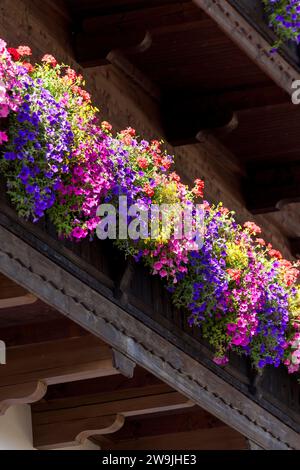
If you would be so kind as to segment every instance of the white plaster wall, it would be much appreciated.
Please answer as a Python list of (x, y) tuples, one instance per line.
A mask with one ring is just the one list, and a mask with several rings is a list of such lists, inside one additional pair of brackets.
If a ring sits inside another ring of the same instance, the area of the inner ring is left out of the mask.
[(17, 405), (9, 408), (3, 416), (0, 416), (0, 450), (34, 450), (32, 443), (32, 433), (31, 410), (29, 405)]

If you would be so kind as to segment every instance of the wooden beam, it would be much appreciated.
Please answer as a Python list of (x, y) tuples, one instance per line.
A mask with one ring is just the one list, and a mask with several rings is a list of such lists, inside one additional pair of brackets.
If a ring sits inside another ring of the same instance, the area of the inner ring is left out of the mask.
[(133, 361), (120, 352), (114, 349), (112, 350), (113, 360), (113, 364), (116, 369), (117, 370), (121, 372), (125, 377), (132, 378), (134, 374), (134, 370), (136, 365)]
[(277, 211), (286, 204), (294, 202), (300, 202), (300, 161), (285, 161), (281, 162), (259, 161), (255, 163), (249, 164), (247, 172), (248, 176), (245, 182), (245, 195), (247, 207), (253, 214), (258, 214)]
[(18, 347), (7, 348), (7, 354), (6, 365), (1, 366), (0, 371), (0, 414), (4, 413), (11, 404), (31, 403), (42, 398), (46, 391), (48, 385), (69, 382), (91, 378), (118, 374), (123, 365), (114, 365), (110, 348), (97, 338), (90, 335), (77, 338), (72, 338)]
[(139, 438), (169, 434), (174, 433), (190, 432), (200, 430), (224, 427), (225, 425), (215, 417), (196, 406), (188, 409), (176, 410), (165, 413), (159, 413), (152, 415), (146, 415), (127, 418), (123, 427), (116, 433), (110, 436), (102, 437), (93, 437), (93, 441), (102, 447), (103, 443), (111, 446), (125, 440), (133, 440)]
[(0, 309), (7, 308), (15, 307), (23, 305), (33, 304), (37, 299), (35, 296), (29, 293), (25, 289), (18, 285), (8, 278), (1, 274), (0, 275)]
[[(42, 343), (48, 341), (55, 341), (60, 339), (77, 337), (89, 335), (89, 333), (77, 324), (60, 315), (57, 319), (52, 319), (48, 321), (38, 321), (33, 323), (34, 319), (31, 318), (26, 324), (7, 326), (0, 328), (0, 338), (6, 343), (7, 347), (26, 345), (34, 343)], [(41, 307), (43, 309), (43, 303)]]
[(167, 140), (174, 146), (193, 144), (199, 142), (199, 134), (203, 131), (215, 131), (226, 128), (230, 128), (231, 124), (235, 123), (231, 130), (235, 128), (237, 123), (234, 112), (227, 107), (220, 107), (216, 102), (214, 97), (199, 97), (190, 95), (186, 96), (182, 93), (178, 97), (175, 91), (163, 93), (161, 106), (162, 112), (162, 121)]
[[(90, 282), (84, 282), (79, 279), (87, 279), (83, 271), (81, 277), (73, 274), (75, 268), (71, 266), (71, 262), (63, 264), (61, 255), (40, 240), (34, 243), (35, 248), (20, 238), (26, 238), (27, 233), (9, 218), (0, 214), (0, 271), (17, 282), (62, 313), (98, 336), (142, 367), (146, 369), (214, 415), (265, 449), (291, 450), (300, 448), (299, 435), (297, 431), (280, 420), (263, 405), (251, 399), (166, 339), (128, 313), (115, 302), (105, 296)], [(60, 265), (51, 261), (52, 255), (55, 260), (60, 259)], [(18, 232), (18, 237), (11, 232)]]
[(105, 440), (101, 445), (101, 450), (119, 451), (124, 450), (167, 450), (245, 450), (247, 447), (245, 438), (234, 430), (225, 426), (215, 428), (181, 432), (171, 432), (167, 434), (159, 434), (155, 436), (139, 437), (132, 439), (126, 439), (111, 443), (105, 443)]
[(97, 14), (91, 9), (90, 14), (86, 11), (84, 17), (78, 17), (75, 29), (75, 53), (78, 62), (85, 67), (107, 64), (109, 60), (107, 57), (110, 51), (117, 49), (130, 53), (136, 53), (143, 52), (151, 46), (151, 39), (152, 35), (164, 34), (172, 31), (176, 28), (188, 27), (192, 24), (196, 27), (201, 21), (207, 17), (191, 3), (175, 2), (173, 4), (148, 6), (146, 4), (143, 9), (139, 8), (125, 10), (121, 8), (118, 12), (110, 12), (103, 10)]
[[(32, 409), (34, 444), (36, 448), (55, 448), (70, 445), (82, 444), (83, 440), (91, 436), (103, 434), (103, 418), (112, 416), (119, 417), (118, 422), (119, 426), (123, 425), (126, 417), (170, 411), (194, 406), (193, 402), (163, 383), (149, 386), (113, 391), (97, 395), (53, 400), (48, 403), (35, 404)], [(116, 432), (114, 428), (104, 433)]]

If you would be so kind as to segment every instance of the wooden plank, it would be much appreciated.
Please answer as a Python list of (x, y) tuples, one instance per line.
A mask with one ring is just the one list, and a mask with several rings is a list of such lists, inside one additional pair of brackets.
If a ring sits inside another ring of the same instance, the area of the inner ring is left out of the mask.
[[(194, 406), (193, 402), (164, 384), (159, 385), (140, 387), (128, 390), (105, 393), (91, 399), (87, 397), (80, 397), (73, 400), (69, 398), (65, 399), (53, 400), (49, 403), (36, 404), (32, 409), (34, 444), (37, 449), (55, 447), (79, 443), (91, 436), (104, 434), (100, 425), (104, 416), (118, 416), (123, 417), (122, 423), (123, 425), (125, 417), (165, 412)], [(56, 429), (60, 430), (58, 435)]]
[[(113, 363), (111, 350), (97, 338), (89, 335), (77, 338), (72, 338), (17, 347), (8, 348), (6, 364), (0, 367), (0, 413), (3, 414), (10, 405), (17, 403), (31, 403), (40, 399), (46, 391), (48, 385), (75, 381), (118, 374), (120, 372)], [(41, 383), (44, 387), (43, 391)]]
[(116, 433), (110, 436), (102, 437), (93, 437), (93, 441), (96, 441), (102, 448), (102, 443), (106, 443), (112, 445), (121, 441), (154, 436), (193, 431), (216, 428), (226, 426), (222, 422), (204, 410), (195, 406), (188, 409), (177, 410), (166, 413), (160, 413), (149, 415), (138, 416), (127, 418), (123, 427)]
[(124, 440), (107, 444), (104, 440), (101, 444), (101, 450), (109, 450), (113, 451), (126, 450), (183, 450), (242, 450), (247, 449), (245, 438), (232, 429), (224, 426), (223, 427), (201, 430), (166, 434), (160, 435)]
[(34, 293), (61, 312), (101, 338), (135, 362), (145, 368), (208, 411), (265, 449), (300, 449), (299, 434), (270, 413), (205, 367), (126, 312), (116, 304), (105, 297), (56, 264), (1, 226), (0, 231), (0, 271)]
[(74, 421), (65, 421), (59, 425), (53, 424), (38, 427), (34, 426), (33, 429), (33, 440), (35, 448), (44, 450), (51, 449), (58, 449), (62, 447), (79, 446), (85, 442), (91, 435), (104, 435), (116, 432), (124, 425), (124, 416), (109, 415), (92, 418), (83, 419), (79, 422)]
[(35, 296), (29, 293), (23, 288), (12, 281), (3, 275), (0, 274), (0, 309), (7, 308), (15, 307), (17, 306), (26, 305), (34, 303), (37, 299)]

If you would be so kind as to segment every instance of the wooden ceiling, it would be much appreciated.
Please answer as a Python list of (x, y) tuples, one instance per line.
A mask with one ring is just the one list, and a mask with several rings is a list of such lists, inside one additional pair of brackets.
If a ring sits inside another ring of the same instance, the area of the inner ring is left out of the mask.
[[(87, 439), (91, 439), (103, 449), (170, 449), (182, 446), (187, 449), (243, 449), (247, 447), (246, 439), (238, 433), (221, 422), (148, 372), (138, 367), (134, 370), (134, 364), (116, 351), (31, 295), (27, 291), (1, 274), (0, 281), (0, 339), (6, 343), (6, 365), (0, 365), (0, 416), (12, 405), (33, 403), (32, 408), (34, 446), (40, 449), (60, 448), (67, 446), (79, 446)], [(32, 301), (29, 305), (28, 298)]]
[[(290, 96), (279, 87), (227, 36), (223, 33), (215, 22), (191, 0), (118, 0), (108, 1), (86, 0), (65, 0), (65, 5), (72, 21), (74, 38), (74, 49), (77, 60), (84, 66), (103, 65), (115, 60), (128, 73), (130, 63), (130, 73), (159, 102), (167, 140), (174, 145), (196, 143), (199, 132), (208, 130), (218, 138), (238, 160), (241, 168), (248, 175), (243, 185), (246, 204), (253, 213), (277, 212), (280, 202), (300, 202), (300, 181), (298, 175), (300, 163), (300, 135), (299, 131), (300, 107), (293, 105)], [(273, 162), (282, 162), (291, 176), (292, 190), (287, 183), (278, 186), (278, 173), (269, 172), (266, 192), (273, 194), (268, 203), (264, 202), (260, 180), (265, 179), (267, 174), (261, 174), (260, 165), (272, 168)], [(239, 7), (252, 22), (264, 21), (258, 17), (260, 8), (254, 8), (245, 1)], [(258, 197), (252, 202), (252, 195), (257, 191)], [(265, 35), (266, 25), (261, 24)]]

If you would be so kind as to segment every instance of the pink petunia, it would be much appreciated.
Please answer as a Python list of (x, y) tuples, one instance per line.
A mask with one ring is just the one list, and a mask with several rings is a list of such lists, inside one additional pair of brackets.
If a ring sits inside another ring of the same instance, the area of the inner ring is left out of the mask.
[(0, 145), (8, 141), (8, 137), (6, 133), (1, 131), (0, 132)]
[(0, 118), (5, 118), (7, 117), (9, 113), (9, 109), (8, 105), (3, 104), (5, 105), (0, 106)]

